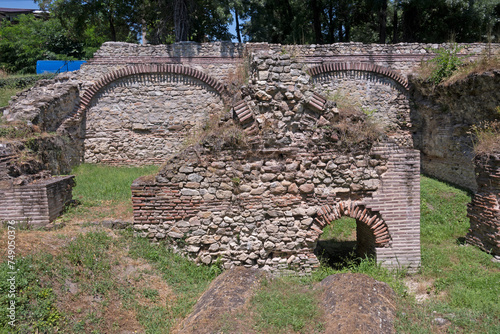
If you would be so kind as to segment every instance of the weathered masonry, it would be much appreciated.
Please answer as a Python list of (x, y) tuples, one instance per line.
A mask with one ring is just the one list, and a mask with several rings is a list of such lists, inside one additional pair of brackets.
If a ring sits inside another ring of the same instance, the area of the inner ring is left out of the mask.
[[(242, 265), (282, 272), (292, 268), (308, 273), (320, 264), (314, 252), (323, 228), (344, 215), (357, 220), (357, 251), (363, 255), (373, 256), (386, 267), (416, 269), (420, 263), (420, 247), (419, 152), (412, 149), (409, 120), (408, 85), (403, 71), (367, 62), (339, 62), (337, 57), (330, 56), (332, 62), (318, 61), (318, 54), (303, 58), (293, 54), (298, 51), (260, 46), (249, 55), (250, 82), (229, 101), (231, 119), (216, 132), (234, 132), (232, 139), (244, 136), (244, 146), (228, 144), (225, 138), (210, 138), (204, 145), (187, 148), (170, 159), (156, 177), (136, 180), (132, 186), (134, 210), (134, 227), (141, 235), (155, 240), (168, 239), (172, 246), (198, 262), (208, 264), (221, 260), (226, 267)], [(368, 138), (361, 143), (338, 130), (341, 123), (361, 132), (371, 130), (360, 126), (355, 115), (347, 115), (328, 101), (338, 97), (352, 101), (371, 115), (377, 124), (383, 125), (384, 138), (372, 144)], [(399, 57), (401, 70), (417, 58)], [(382, 64), (388, 57), (379, 56)]]
[[(110, 42), (105, 44), (77, 74), (63, 75), (54, 83), (37, 89), (34, 98), (28, 94), (13, 102), (7, 110), (7, 118), (31, 120), (38, 124), (46, 124), (47, 130), (71, 135), (80, 152), (80, 160), (99, 163), (130, 164), (161, 163), (184, 143), (185, 139), (214, 113), (231, 107), (238, 98), (239, 83), (245, 75), (250, 74), (250, 84), (255, 85), (271, 82), (300, 87), (307, 86), (325, 97), (355, 101), (367, 113), (386, 125), (390, 134), (405, 146), (411, 146), (413, 132), (417, 131), (411, 121), (407, 76), (425, 59), (433, 55), (432, 50), (442, 46), (427, 44), (368, 45), (358, 43), (341, 43), (324, 46), (286, 46), (263, 43), (242, 45), (221, 42), (208, 44), (182, 43), (172, 45), (148, 46)], [(482, 44), (464, 45), (463, 54), (480, 54), (486, 47)], [(37, 107), (39, 100), (52, 100), (48, 106)], [(289, 58), (276, 61), (271, 58), (281, 56)]]
[[(173, 247), (198, 262), (209, 264), (220, 259), (226, 267), (241, 265), (283, 271), (293, 267), (307, 273), (319, 265), (314, 250), (324, 227), (342, 216), (356, 218), (358, 252), (374, 257), (386, 267), (416, 269), (420, 263), (420, 214), (419, 191), (420, 153), (413, 149), (414, 138), (420, 138), (413, 122), (408, 77), (422, 60), (434, 56), (433, 51), (442, 45), (415, 44), (373, 45), (342, 43), (323, 46), (287, 46), (267, 44), (195, 43), (149, 46), (110, 42), (105, 44), (78, 73), (59, 76), (55, 81), (44, 82), (10, 104), (5, 113), (8, 120), (30, 121), (46, 131), (55, 131), (66, 139), (61, 160), (53, 167), (61, 170), (80, 161), (100, 163), (133, 165), (166, 163), (156, 177), (138, 179), (133, 183), (134, 227), (139, 233), (154, 240), (167, 239)], [(487, 48), (482, 44), (463, 45), (462, 54), (477, 55)]]
[(20, 222), (40, 226), (44, 226), (55, 220), (62, 212), (66, 203), (72, 198), (72, 188), (74, 184), (74, 176), (62, 176), (50, 178), (46, 173), (42, 173), (30, 175), (24, 175), (13, 179), (9, 174), (9, 172), (16, 169), (15, 162), (15, 149), (12, 145), (0, 144), (0, 221), (4, 220)]
[(470, 243), (475, 245), (487, 252), (499, 257), (500, 255), (500, 153), (496, 154), (486, 154), (476, 157), (475, 161), (478, 186), (478, 191), (473, 195), (471, 203), (468, 206), (468, 215), (471, 227), (465, 239)]

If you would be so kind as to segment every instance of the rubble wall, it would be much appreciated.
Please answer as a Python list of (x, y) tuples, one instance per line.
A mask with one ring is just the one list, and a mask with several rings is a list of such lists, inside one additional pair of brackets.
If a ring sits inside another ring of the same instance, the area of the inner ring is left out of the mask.
[(394, 144), (379, 144), (367, 155), (343, 156), (331, 151), (314, 152), (254, 152), (250, 156), (236, 151), (229, 151), (214, 155), (184, 151), (181, 156), (168, 162), (165, 168), (153, 179), (137, 179), (132, 186), (134, 213), (134, 227), (141, 236), (157, 240), (167, 239), (174, 248), (198, 262), (208, 264), (220, 260), (226, 268), (236, 265), (259, 267), (278, 272), (294, 269), (307, 273), (320, 265), (313, 251), (324, 227), (344, 215), (356, 218), (368, 231), (372, 244), (362, 244), (368, 249), (373, 249), (378, 262), (389, 268), (407, 268), (414, 272), (420, 263), (419, 220), (419, 188), (418, 153), (408, 149), (403, 149)]

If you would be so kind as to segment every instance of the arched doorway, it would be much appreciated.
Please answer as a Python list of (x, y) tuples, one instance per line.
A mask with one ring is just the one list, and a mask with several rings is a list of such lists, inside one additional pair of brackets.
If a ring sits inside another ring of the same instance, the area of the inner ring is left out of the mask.
[(314, 252), (317, 257), (331, 266), (338, 268), (357, 261), (365, 257), (376, 259), (377, 247), (384, 247), (389, 245), (391, 240), (387, 226), (379, 213), (373, 211), (367, 208), (362, 204), (350, 201), (342, 201), (333, 206), (329, 205), (325, 205), (320, 208), (316, 222), (323, 233), (318, 238)]

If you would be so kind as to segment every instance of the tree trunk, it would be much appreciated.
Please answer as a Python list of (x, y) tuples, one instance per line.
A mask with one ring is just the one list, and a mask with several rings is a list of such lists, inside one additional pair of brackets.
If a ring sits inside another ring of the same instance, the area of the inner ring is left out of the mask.
[(111, 37), (112, 41), (117, 41), (116, 35), (116, 31), (112, 14), (110, 12), (109, 17), (109, 21)]
[(328, 10), (329, 19), (328, 34), (328, 43), (330, 43), (330, 44), (335, 42), (335, 21), (333, 17), (334, 12), (333, 7), (333, 6), (330, 2)]
[(393, 35), (392, 42), (393, 44), (398, 43), (398, 16), (397, 12), (398, 8), (398, 3), (396, 0), (394, 4), (393, 24)]
[(239, 23), (239, 16), (237, 8), (235, 6), (234, 12), (235, 10), (235, 15), (236, 33), (238, 41), (238, 43), (242, 43), (240, 28)]
[(386, 42), (386, 35), (387, 15), (387, 0), (382, 0), (381, 5), (379, 11), (379, 43), (381, 44), (385, 44)]
[(175, 40), (176, 42), (183, 41), (188, 41), (189, 24), (189, 20), (188, 11), (186, 0), (174, 0), (174, 20)]
[(321, 30), (320, 11), (317, 0), (311, 0), (311, 5), (313, 13), (313, 25), (315, 36), (315, 43), (318, 44), (323, 44), (323, 38)]

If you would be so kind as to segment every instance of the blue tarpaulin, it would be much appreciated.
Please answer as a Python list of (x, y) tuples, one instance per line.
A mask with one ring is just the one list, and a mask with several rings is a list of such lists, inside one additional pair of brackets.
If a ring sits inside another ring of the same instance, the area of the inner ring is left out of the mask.
[(82, 60), (72, 61), (47, 60), (46, 60), (38, 60), (36, 67), (36, 74), (50, 73), (54, 73), (59, 72), (57, 73), (72, 71), (79, 70), (81, 65), (87, 62)]

